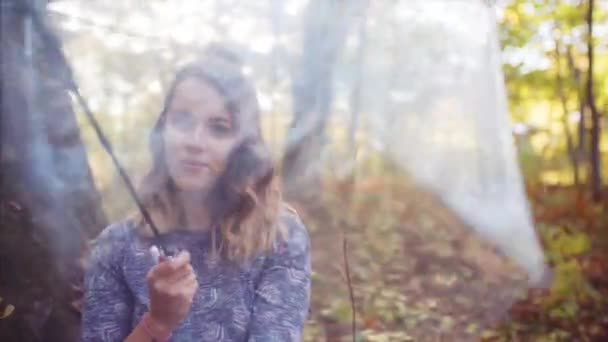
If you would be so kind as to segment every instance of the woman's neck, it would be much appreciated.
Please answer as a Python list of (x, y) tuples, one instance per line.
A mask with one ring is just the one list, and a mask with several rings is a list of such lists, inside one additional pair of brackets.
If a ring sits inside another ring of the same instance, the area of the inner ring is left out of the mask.
[(179, 192), (178, 198), (182, 207), (186, 226), (185, 229), (190, 230), (202, 230), (204, 231), (209, 229), (210, 221), (210, 216), (204, 205), (205, 201), (205, 195), (198, 192), (197, 193), (191, 192)]

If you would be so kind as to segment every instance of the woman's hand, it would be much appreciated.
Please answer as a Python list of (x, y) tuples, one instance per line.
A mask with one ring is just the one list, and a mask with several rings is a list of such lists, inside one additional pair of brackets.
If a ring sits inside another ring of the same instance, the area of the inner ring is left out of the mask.
[(182, 252), (175, 257), (162, 260), (151, 269), (147, 275), (147, 282), (150, 300), (150, 316), (154, 323), (160, 329), (172, 332), (187, 315), (190, 309), (194, 295), (198, 287), (196, 276), (190, 263), (190, 254), (187, 252)]

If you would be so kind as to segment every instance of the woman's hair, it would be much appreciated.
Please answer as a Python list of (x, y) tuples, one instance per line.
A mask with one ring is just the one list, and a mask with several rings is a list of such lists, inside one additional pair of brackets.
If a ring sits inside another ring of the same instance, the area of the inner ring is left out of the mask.
[[(238, 138), (237, 146), (230, 153), (225, 170), (213, 187), (207, 200), (200, 205), (207, 208), (211, 216), (214, 251), (231, 260), (239, 262), (245, 262), (260, 253), (270, 250), (276, 238), (284, 235), (285, 231), (278, 221), (279, 212), (282, 202), (281, 195), (271, 156), (262, 138), (259, 119), (259, 106), (253, 84), (242, 74), (240, 63), (227, 50), (217, 46), (212, 46), (205, 51), (200, 58), (179, 70), (171, 86), (165, 99), (164, 107), (152, 131), (149, 143), (152, 155), (152, 168), (144, 178), (140, 188), (140, 196), (145, 207), (150, 210), (155, 222), (159, 224), (164, 231), (184, 223), (183, 209), (177, 203), (177, 188), (169, 174), (164, 152), (163, 131), (165, 127), (167, 111), (173, 98), (177, 85), (186, 78), (194, 77), (208, 82), (225, 98), (228, 113), (233, 117)], [(150, 235), (150, 231), (140, 216), (139, 220), (139, 230)]]

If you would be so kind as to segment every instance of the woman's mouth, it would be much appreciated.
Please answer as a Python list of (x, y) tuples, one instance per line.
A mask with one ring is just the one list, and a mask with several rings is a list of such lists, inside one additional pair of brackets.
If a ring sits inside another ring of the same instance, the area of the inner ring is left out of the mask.
[(201, 161), (191, 160), (182, 160), (180, 163), (185, 170), (189, 172), (199, 172), (208, 169), (210, 169), (209, 164)]

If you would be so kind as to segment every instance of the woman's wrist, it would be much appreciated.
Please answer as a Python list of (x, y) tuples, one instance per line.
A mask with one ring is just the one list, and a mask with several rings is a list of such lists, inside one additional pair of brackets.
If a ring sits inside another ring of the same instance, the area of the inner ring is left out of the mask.
[(163, 342), (167, 341), (171, 338), (172, 334), (172, 329), (165, 325), (160, 322), (156, 319), (147, 311), (143, 316), (140, 322), (145, 332), (155, 341)]

